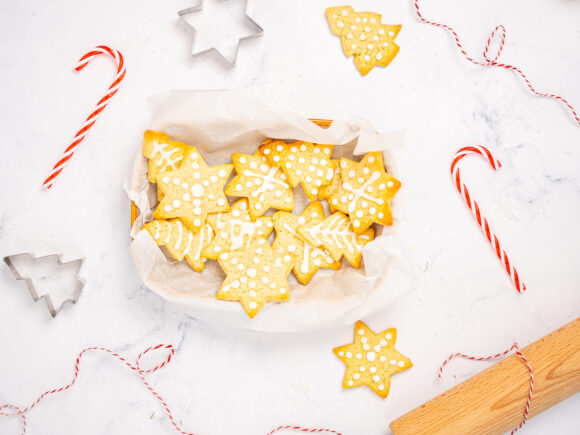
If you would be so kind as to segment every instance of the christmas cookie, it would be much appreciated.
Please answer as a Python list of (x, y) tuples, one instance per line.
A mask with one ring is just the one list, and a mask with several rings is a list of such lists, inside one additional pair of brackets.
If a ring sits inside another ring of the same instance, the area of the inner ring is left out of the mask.
[(248, 209), (248, 201), (244, 197), (232, 205), (230, 211), (223, 213), (208, 214), (207, 221), (214, 230), (215, 236), (211, 244), (204, 249), (203, 254), (206, 258), (217, 259), (222, 252), (228, 252), (242, 250), (247, 250), (251, 242), (260, 237), (267, 238), (273, 229), (272, 217), (261, 217), (252, 222)]
[(297, 141), (287, 144), (281, 141), (277, 141), (270, 143), (261, 145), (259, 149), (269, 163), (273, 166), (280, 166), (284, 172), (291, 187), (295, 187), (299, 184), (301, 184), (309, 200), (316, 200), (320, 188), (330, 184), (337, 166), (335, 161), (330, 159), (333, 149), (333, 145), (324, 145), (314, 144), (309, 142)]
[(294, 196), (285, 174), (277, 167), (268, 164), (263, 155), (259, 153), (251, 155), (236, 153), (232, 154), (232, 160), (238, 175), (226, 186), (225, 193), (230, 196), (241, 197), (246, 197), (248, 200), (250, 217), (254, 220), (261, 216), (270, 208), (275, 208), (280, 210), (291, 211), (294, 207)]
[(202, 157), (194, 147), (187, 147), (181, 166), (178, 170), (163, 172), (157, 176), (158, 187), (164, 195), (159, 205), (153, 213), (153, 218), (175, 218), (179, 217), (188, 228), (195, 233), (201, 229), (208, 213), (226, 211), (230, 208), (223, 191), (223, 187), (227, 180), (233, 167), (231, 164), (208, 166)]
[(148, 130), (144, 133), (143, 152), (144, 156), (149, 159), (148, 166), (148, 180), (152, 183), (156, 183), (156, 178), (158, 174), (169, 170), (174, 170), (178, 169), (186, 149), (187, 145), (183, 143), (170, 140), (167, 134)]
[(285, 254), (274, 251), (264, 238), (256, 238), (245, 251), (227, 252), (220, 254), (218, 261), (227, 276), (216, 296), (217, 299), (232, 301), (239, 301), (250, 318), (254, 317), (267, 302), (282, 301), (289, 300), (289, 289), (287, 277), (296, 258), (291, 254)]
[(344, 363), (346, 367), (343, 383), (344, 389), (366, 385), (381, 397), (386, 398), (389, 392), (392, 375), (412, 367), (411, 361), (406, 357), (395, 350), (396, 329), (391, 328), (379, 333), (375, 333), (362, 322), (358, 321), (355, 326), (354, 343), (338, 347), (332, 350)]
[(325, 219), (313, 219), (298, 229), (298, 233), (302, 238), (315, 247), (324, 247), (330, 254), (333, 259), (337, 261), (344, 255), (345, 259), (355, 268), (359, 268), (361, 263), (362, 251), (362, 247), (374, 239), (374, 230), (370, 228), (358, 236), (353, 230), (348, 217), (344, 214), (340, 212), (336, 212)]
[(203, 271), (206, 259), (202, 254), (203, 249), (211, 242), (213, 233), (212, 228), (207, 224), (202, 227), (197, 234), (194, 234), (186, 228), (179, 219), (163, 220), (157, 219), (148, 223), (143, 226), (159, 246), (165, 246), (167, 250), (177, 261), (181, 261), (184, 257), (188, 263), (195, 271), (199, 272)]
[(373, 12), (354, 12), (350, 6), (327, 8), (326, 15), (332, 32), (341, 37), (341, 44), (346, 57), (354, 56), (354, 62), (363, 77), (376, 65), (387, 66), (397, 54), (399, 49), (394, 40), (400, 30), (401, 25), (385, 25), (381, 23), (381, 15)]
[(359, 163), (345, 158), (340, 158), (341, 180), (339, 188), (330, 197), (329, 202), (333, 208), (348, 214), (355, 232), (360, 235), (374, 222), (384, 225), (392, 225), (393, 221), (389, 201), (396, 193), (401, 185), (399, 181), (385, 172), (383, 167), (377, 167), (377, 153), (368, 153)]
[(324, 248), (313, 247), (297, 233), (299, 227), (313, 220), (319, 220), (324, 218), (324, 211), (321, 203), (317, 201), (312, 203), (298, 216), (292, 213), (284, 212), (277, 212), (272, 217), (276, 231), (276, 238), (273, 244), (273, 249), (281, 252), (295, 254), (296, 256), (296, 261), (293, 267), (294, 274), (300, 283), (307, 284), (315, 274), (319, 268), (330, 268), (336, 270), (340, 269), (341, 265), (341, 260), (335, 261)]

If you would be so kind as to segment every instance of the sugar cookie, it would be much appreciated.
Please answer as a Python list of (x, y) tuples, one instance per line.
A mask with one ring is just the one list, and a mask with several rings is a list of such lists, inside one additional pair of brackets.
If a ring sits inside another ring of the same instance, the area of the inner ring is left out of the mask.
[(248, 202), (246, 198), (243, 198), (234, 203), (229, 212), (210, 214), (207, 217), (207, 222), (211, 225), (215, 232), (215, 236), (211, 244), (204, 249), (203, 254), (206, 258), (217, 259), (222, 252), (229, 252), (248, 249), (250, 243), (259, 237), (267, 238), (273, 229), (272, 217), (261, 217), (252, 222), (248, 209)]
[(381, 397), (386, 398), (389, 393), (392, 375), (412, 367), (412, 361), (394, 349), (397, 331), (394, 327), (379, 333), (375, 333), (362, 322), (358, 321), (354, 327), (354, 343), (334, 348), (333, 352), (343, 361), (346, 367), (343, 383), (344, 389), (365, 385)]
[(258, 238), (250, 244), (247, 250), (219, 254), (218, 262), (227, 275), (221, 287), (216, 296), (217, 299), (232, 301), (239, 301), (250, 318), (254, 317), (267, 302), (282, 301), (289, 301), (289, 289), (287, 277), (291, 270), (295, 259), (294, 255), (281, 253), (274, 251), (264, 238)]
[(341, 212), (336, 212), (325, 219), (321, 220), (314, 219), (299, 228), (297, 232), (302, 238), (315, 247), (324, 247), (330, 254), (333, 259), (337, 261), (344, 255), (345, 259), (355, 268), (359, 268), (361, 264), (362, 252), (362, 247), (374, 239), (374, 230), (371, 228), (359, 235), (354, 232), (347, 216)]
[(197, 150), (193, 147), (187, 147), (180, 169), (161, 173), (157, 177), (158, 188), (165, 194), (153, 214), (153, 218), (174, 218), (179, 217), (188, 228), (195, 233), (204, 225), (207, 213), (229, 211), (229, 204), (223, 192), (223, 188), (233, 167), (231, 164), (226, 164), (214, 166), (208, 166)]
[(187, 145), (183, 143), (175, 141), (171, 141), (168, 135), (164, 133), (148, 130), (144, 132), (143, 152), (144, 156), (149, 159), (148, 166), (148, 180), (152, 183), (156, 183), (156, 178), (158, 174), (169, 170), (174, 170), (178, 169), (184, 155)]
[(312, 278), (319, 268), (330, 268), (336, 270), (340, 269), (341, 265), (341, 260), (335, 261), (324, 248), (313, 247), (297, 233), (299, 227), (313, 220), (320, 220), (324, 219), (324, 210), (320, 201), (315, 201), (308, 205), (303, 212), (299, 216), (291, 213), (281, 211), (276, 213), (272, 217), (276, 231), (276, 238), (273, 244), (273, 249), (286, 253), (291, 253), (296, 255), (296, 261), (293, 267), (294, 274), (300, 283), (307, 284)]
[(261, 145), (259, 149), (269, 163), (273, 166), (280, 166), (284, 172), (291, 187), (295, 187), (299, 184), (301, 184), (307, 196), (311, 201), (316, 200), (319, 190), (323, 186), (329, 185), (334, 175), (334, 172), (337, 166), (336, 161), (330, 159), (334, 145), (313, 144), (309, 142), (297, 141), (290, 143), (285, 143), (281, 141), (275, 141), (270, 143)]
[(179, 219), (164, 220), (160, 219), (156, 219), (144, 225), (143, 228), (148, 231), (155, 242), (160, 246), (165, 246), (167, 250), (178, 262), (185, 258), (187, 262), (195, 271), (199, 272), (203, 271), (206, 259), (202, 254), (202, 250), (211, 242), (213, 234), (211, 226), (207, 225), (203, 226), (197, 234), (194, 234), (184, 226)]
[(377, 168), (377, 158), (375, 153), (368, 153), (359, 163), (345, 158), (340, 158), (341, 182), (337, 191), (333, 193), (329, 201), (333, 208), (348, 214), (355, 232), (359, 235), (374, 222), (384, 225), (392, 225), (393, 221), (389, 200), (394, 196), (401, 186), (399, 181), (385, 172), (384, 168)]
[(294, 196), (285, 174), (277, 167), (269, 165), (263, 155), (259, 153), (251, 155), (236, 153), (232, 154), (232, 161), (237, 173), (236, 177), (226, 187), (225, 193), (230, 196), (241, 197), (248, 197), (250, 217), (254, 220), (261, 216), (270, 208), (275, 208), (280, 210), (291, 211), (294, 207)]

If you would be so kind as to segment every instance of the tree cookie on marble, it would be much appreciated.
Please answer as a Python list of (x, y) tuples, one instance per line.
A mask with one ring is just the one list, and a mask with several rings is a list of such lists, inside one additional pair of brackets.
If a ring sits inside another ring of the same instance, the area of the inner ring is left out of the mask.
[(334, 348), (333, 352), (347, 365), (342, 385), (344, 389), (365, 385), (381, 397), (386, 398), (389, 393), (392, 375), (412, 367), (412, 361), (394, 349), (397, 331), (394, 327), (376, 334), (362, 322), (358, 321), (354, 328), (354, 343)]
[(273, 250), (265, 238), (256, 238), (245, 251), (225, 252), (221, 254), (218, 259), (219, 264), (227, 275), (216, 296), (217, 299), (232, 301), (239, 301), (250, 318), (254, 317), (263, 307), (267, 302), (284, 301), (289, 300), (289, 288), (287, 277), (291, 270), (295, 260), (294, 255), (281, 253)]
[(224, 186), (233, 168), (232, 164), (226, 164), (214, 166), (208, 166), (203, 158), (195, 147), (187, 147), (180, 169), (161, 173), (157, 177), (158, 188), (164, 195), (160, 203), (153, 213), (153, 218), (180, 218), (189, 230), (196, 233), (201, 229), (205, 222), (208, 213), (229, 211), (229, 204), (223, 191)]
[(276, 237), (272, 246), (274, 250), (286, 253), (291, 253), (296, 255), (296, 260), (293, 266), (293, 270), (294, 274), (300, 283), (305, 285), (309, 282), (317, 271), (321, 268), (330, 268), (336, 270), (340, 269), (341, 265), (341, 260), (335, 261), (324, 248), (313, 247), (297, 233), (299, 227), (304, 225), (314, 219), (324, 219), (324, 210), (320, 201), (315, 201), (308, 205), (305, 209), (299, 216), (292, 213), (282, 211), (275, 213), (272, 217), (276, 231)]
[(214, 230), (215, 236), (211, 244), (204, 249), (203, 254), (206, 258), (217, 259), (222, 252), (228, 252), (242, 250), (247, 250), (249, 246), (258, 237), (267, 238), (273, 230), (272, 217), (261, 217), (252, 222), (250, 217), (248, 207), (248, 202), (246, 198), (242, 198), (233, 204), (228, 212), (211, 214), (207, 215), (207, 221)]
[(244, 197), (248, 199), (250, 217), (255, 220), (261, 216), (270, 208), (274, 208), (290, 212), (294, 207), (294, 195), (286, 176), (280, 168), (269, 164), (260, 152), (252, 155), (237, 153), (232, 154), (232, 159), (237, 175), (227, 186), (225, 192), (228, 196)]
[(159, 246), (165, 246), (167, 250), (177, 261), (182, 261), (184, 257), (188, 263), (196, 272), (202, 272), (207, 258), (202, 254), (203, 249), (208, 246), (212, 239), (213, 233), (211, 226), (207, 225), (203, 226), (196, 234), (187, 229), (179, 219), (164, 220), (162, 219), (156, 219), (142, 226)]

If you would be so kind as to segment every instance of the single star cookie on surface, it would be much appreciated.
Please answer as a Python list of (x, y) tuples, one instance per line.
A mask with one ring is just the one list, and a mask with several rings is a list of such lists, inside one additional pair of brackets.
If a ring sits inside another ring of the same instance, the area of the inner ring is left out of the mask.
[(395, 350), (396, 328), (391, 328), (379, 333), (375, 333), (362, 322), (358, 321), (355, 326), (354, 343), (334, 348), (333, 352), (345, 363), (346, 367), (343, 383), (344, 389), (366, 385), (381, 397), (386, 398), (389, 392), (392, 375), (412, 367), (412, 361)]
[(254, 317), (267, 302), (282, 301), (289, 301), (289, 288), (287, 277), (291, 270), (295, 260), (294, 256), (290, 254), (284, 254), (274, 251), (264, 238), (258, 238), (251, 243), (247, 250), (223, 253), (218, 257), (218, 262), (227, 275), (221, 287), (216, 296), (217, 299), (232, 301), (239, 301), (250, 318)]
[(324, 211), (321, 202), (317, 201), (308, 205), (305, 209), (299, 216), (288, 212), (277, 212), (272, 217), (276, 231), (276, 238), (273, 244), (273, 249), (285, 253), (291, 253), (296, 255), (296, 260), (293, 266), (293, 270), (294, 274), (300, 283), (307, 284), (312, 278), (319, 268), (330, 268), (336, 270), (340, 269), (341, 265), (341, 260), (335, 261), (324, 248), (313, 247), (297, 233), (299, 227), (314, 219), (324, 219)]
[(337, 261), (344, 255), (345, 259), (355, 268), (359, 268), (361, 264), (362, 252), (362, 247), (374, 239), (374, 231), (371, 227), (358, 236), (353, 230), (348, 217), (341, 212), (336, 212), (325, 219), (314, 219), (299, 228), (297, 232), (302, 238), (315, 247), (324, 247), (330, 254), (333, 259)]
[(359, 163), (345, 158), (340, 158), (341, 182), (338, 190), (334, 192), (329, 200), (332, 207), (349, 215), (354, 230), (357, 234), (361, 234), (374, 222), (384, 225), (392, 225), (393, 221), (389, 201), (400, 188), (401, 184), (398, 180), (386, 173), (383, 167), (377, 169), (376, 160), (376, 155), (369, 153)]
[(183, 143), (171, 140), (167, 134), (150, 130), (144, 132), (143, 153), (148, 160), (148, 180), (152, 183), (156, 183), (156, 178), (158, 174), (169, 170), (174, 170), (178, 169), (184, 155), (187, 145)]
[(194, 234), (185, 227), (179, 219), (164, 220), (156, 219), (142, 226), (159, 246), (165, 246), (167, 250), (177, 261), (182, 261), (184, 257), (188, 263), (195, 271), (199, 272), (203, 271), (206, 259), (201, 251), (212, 241), (213, 231), (210, 225), (203, 226), (197, 234)]
[(251, 155), (236, 153), (232, 154), (232, 161), (238, 175), (226, 187), (225, 193), (230, 196), (248, 198), (250, 217), (254, 220), (261, 216), (270, 208), (274, 208), (290, 212), (294, 207), (294, 196), (286, 176), (279, 168), (269, 165), (263, 155), (259, 153)]
[(288, 179), (289, 184), (293, 187), (301, 184), (309, 200), (316, 200), (320, 188), (330, 184), (337, 166), (336, 161), (330, 159), (333, 149), (333, 145), (314, 144), (309, 142), (299, 141), (288, 143), (279, 140), (263, 144), (259, 147), (260, 151), (271, 165), (281, 167)]
[(199, 152), (193, 147), (188, 147), (179, 170), (163, 172), (157, 176), (158, 187), (164, 195), (160, 203), (153, 213), (153, 218), (181, 218), (186, 227), (195, 233), (199, 231), (205, 222), (208, 213), (225, 211), (229, 210), (229, 205), (223, 190), (225, 184), (233, 167), (231, 164), (226, 164), (214, 166), (208, 166)]
[(267, 238), (273, 230), (272, 217), (261, 217), (252, 222), (248, 209), (248, 203), (247, 199), (243, 198), (234, 203), (231, 207), (230, 211), (223, 213), (209, 214), (206, 221), (211, 225), (215, 232), (215, 237), (209, 246), (204, 249), (203, 254), (206, 258), (217, 259), (220, 253), (247, 249), (252, 241), (259, 237)]

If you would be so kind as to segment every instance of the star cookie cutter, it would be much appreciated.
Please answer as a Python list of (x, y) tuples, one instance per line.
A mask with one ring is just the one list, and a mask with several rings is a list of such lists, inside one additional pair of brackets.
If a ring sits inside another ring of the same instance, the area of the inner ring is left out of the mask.
[(189, 14), (202, 11), (203, 9), (203, 0), (199, 0), (199, 4), (195, 6), (178, 11), (178, 15), (182, 21), (193, 30), (194, 35), (191, 52), (192, 56), (197, 56), (212, 50), (216, 52), (228, 63), (232, 66), (235, 66), (238, 54), (240, 42), (252, 38), (258, 37), (263, 35), (264, 29), (253, 19), (247, 14), (248, 0), (245, 0), (244, 15), (245, 19), (251, 23), (255, 29), (255, 32), (237, 38), (235, 49), (231, 57), (229, 57), (220, 51), (218, 47), (214, 46), (196, 52), (195, 50), (197, 33), (198, 31), (195, 26), (186, 21), (184, 17)]
[[(4, 257), (4, 261), (14, 276), (16, 280), (24, 280), (35, 303), (36, 302), (43, 298), (53, 319), (60, 312), (65, 304), (75, 304), (82, 293), (82, 290), (85, 284), (85, 280), (81, 278), (79, 274), (85, 259), (81, 258), (66, 262), (62, 262), (62, 254), (52, 254), (38, 257), (32, 253), (21, 253)], [(23, 277), (14, 265), (14, 260), (23, 257), (27, 257), (31, 260), (35, 260), (53, 257), (56, 258), (58, 266), (69, 264), (79, 263), (78, 264), (77, 272), (75, 274), (75, 279), (78, 285), (72, 298), (65, 299), (56, 310), (48, 293), (39, 296), (39, 293), (32, 279), (28, 277)]]

